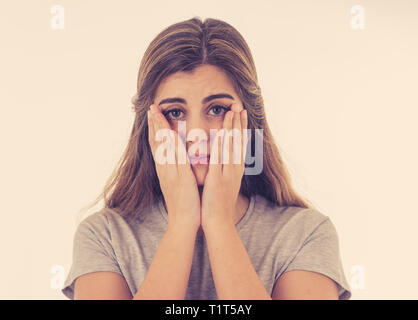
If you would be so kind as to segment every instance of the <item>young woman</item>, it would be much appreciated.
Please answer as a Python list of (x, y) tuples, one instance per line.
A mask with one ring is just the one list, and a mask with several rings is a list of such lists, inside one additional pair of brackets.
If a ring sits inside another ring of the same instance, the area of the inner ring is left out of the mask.
[[(135, 119), (130, 139), (120, 163), (103, 192), (106, 207), (84, 219), (77, 228), (74, 239), (73, 262), (62, 292), (71, 299), (348, 299), (352, 296), (342, 268), (337, 232), (330, 219), (304, 201), (292, 188), (289, 176), (267, 124), (262, 97), (251, 52), (241, 34), (230, 25), (220, 20), (194, 18), (168, 27), (153, 40), (145, 53), (139, 69), (137, 93), (133, 100)], [(236, 131), (242, 134), (231, 137), (225, 134)], [(179, 161), (186, 154), (187, 162)], [(227, 153), (230, 161), (224, 161)], [(169, 134), (161, 140), (164, 132)]]

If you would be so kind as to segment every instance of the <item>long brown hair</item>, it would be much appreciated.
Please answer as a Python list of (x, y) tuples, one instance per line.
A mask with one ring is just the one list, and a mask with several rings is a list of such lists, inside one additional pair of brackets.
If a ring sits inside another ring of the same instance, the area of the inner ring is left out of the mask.
[(139, 216), (140, 212), (157, 201), (162, 195), (151, 150), (148, 141), (147, 110), (153, 102), (156, 90), (164, 78), (176, 72), (190, 72), (200, 65), (213, 65), (223, 69), (228, 75), (248, 114), (248, 129), (263, 129), (263, 171), (258, 175), (243, 175), (240, 192), (248, 198), (252, 195), (259, 194), (279, 206), (294, 206), (306, 208), (314, 208), (309, 202), (301, 198), (292, 187), (289, 174), (283, 162), (266, 120), (263, 100), (257, 78), (256, 70), (250, 50), (245, 40), (236, 29), (224, 21), (208, 18), (203, 22), (198, 16), (188, 20), (173, 24), (158, 34), (150, 44), (142, 58), (138, 74), (137, 91), (132, 101), (135, 118), (129, 141), (122, 156), (100, 195), (89, 207), (104, 199), (105, 207), (113, 209), (125, 218), (133, 219)]

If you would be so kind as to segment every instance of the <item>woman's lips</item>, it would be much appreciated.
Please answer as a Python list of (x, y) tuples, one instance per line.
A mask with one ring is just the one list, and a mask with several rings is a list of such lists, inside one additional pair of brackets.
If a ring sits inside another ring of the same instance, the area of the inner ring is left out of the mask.
[(200, 165), (209, 164), (210, 156), (211, 155), (203, 155), (199, 156), (189, 156), (189, 159), (192, 165)]

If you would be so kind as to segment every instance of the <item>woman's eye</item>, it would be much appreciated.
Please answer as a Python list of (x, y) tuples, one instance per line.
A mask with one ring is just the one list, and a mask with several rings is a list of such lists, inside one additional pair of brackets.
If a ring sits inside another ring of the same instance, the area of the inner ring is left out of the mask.
[(217, 115), (219, 115), (223, 113), (223, 114), (230, 110), (231, 109), (221, 105), (216, 105), (212, 107), (211, 106), (210, 110), (214, 110), (214, 114)]
[(169, 118), (175, 119), (179, 118), (179, 114), (183, 112), (179, 109), (173, 109), (171, 110), (170, 110), (164, 113), (164, 116), (170, 115)]
[[(175, 120), (180, 119), (183, 112), (182, 110), (178, 109), (172, 109), (163, 113), (166, 118), (168, 118), (168, 120)], [(223, 115), (224, 114), (231, 109), (222, 105), (215, 105), (211, 107), (210, 106), (210, 111), (214, 112), (212, 114), (212, 115), (217, 116)]]

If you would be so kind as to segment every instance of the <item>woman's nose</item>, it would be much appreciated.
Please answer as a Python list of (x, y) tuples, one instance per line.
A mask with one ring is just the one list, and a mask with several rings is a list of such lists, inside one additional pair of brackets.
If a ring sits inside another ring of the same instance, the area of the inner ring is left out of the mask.
[[(186, 133), (185, 142), (186, 140), (187, 150), (189, 150), (190, 146), (194, 145), (199, 146), (199, 150), (207, 150), (202, 152), (210, 153), (209, 140), (209, 135), (210, 131), (209, 124), (205, 120), (200, 117), (188, 117), (185, 121)], [(205, 144), (208, 146), (205, 148)], [(197, 144), (199, 141), (199, 145)]]
[[(186, 120), (186, 133), (187, 143), (192, 143), (199, 140), (204, 136), (206, 136), (206, 140), (209, 132), (208, 124), (205, 120), (198, 116), (194, 117), (188, 117)], [(196, 138), (198, 136), (200, 139)]]

